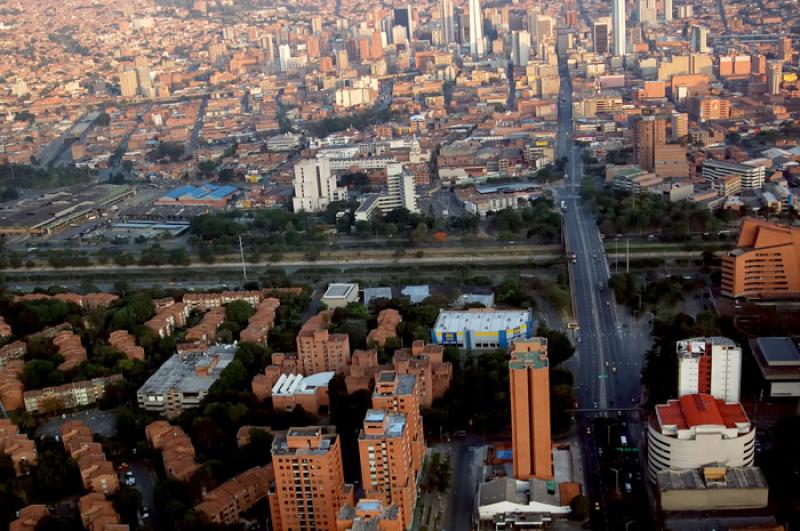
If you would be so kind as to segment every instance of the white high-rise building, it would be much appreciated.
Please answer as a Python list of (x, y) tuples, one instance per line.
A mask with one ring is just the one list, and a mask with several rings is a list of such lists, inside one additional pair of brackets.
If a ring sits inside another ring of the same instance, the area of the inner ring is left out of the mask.
[(514, 31), (512, 34), (512, 42), (511, 55), (514, 66), (527, 66), (529, 62), (530, 52), (530, 33), (526, 31)]
[(279, 65), (281, 71), (287, 71), (291, 57), (291, 47), (287, 44), (281, 44), (279, 47)]
[(709, 337), (707, 338), (693, 338), (677, 342), (677, 353), (679, 368), (678, 395), (682, 396), (700, 393), (709, 394), (717, 399), (723, 400), (728, 403), (738, 403), (740, 398), (740, 388), (742, 357), (742, 349), (731, 340), (723, 337)]
[(440, 19), (442, 28), (442, 37), (444, 45), (448, 45), (455, 42), (454, 10), (453, 9), (452, 0), (439, 0)]
[(469, 17), (470, 39), (470, 54), (481, 56), (485, 55), (485, 40), (483, 32), (483, 15), (480, 0), (469, 0)]
[(347, 191), (345, 187), (337, 188), (336, 177), (331, 171), (328, 157), (319, 157), (314, 159), (305, 159), (296, 163), (294, 167), (294, 186), (293, 209), (296, 213), (302, 210), (309, 211), (317, 211), (325, 209), (330, 202), (347, 199)]
[(613, 0), (612, 22), (613, 28), (613, 52), (615, 56), (622, 56), (626, 55), (626, 19), (625, 0)]
[(664, 8), (664, 21), (668, 22), (672, 21), (673, 17), (673, 4), (672, 0), (664, 0), (663, 4)]

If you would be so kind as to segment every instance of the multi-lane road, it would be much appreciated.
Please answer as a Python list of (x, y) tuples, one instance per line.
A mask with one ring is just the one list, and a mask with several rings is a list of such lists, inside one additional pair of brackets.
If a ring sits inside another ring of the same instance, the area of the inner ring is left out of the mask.
[[(575, 316), (579, 328), (575, 337), (578, 343), (576, 353), (568, 365), (575, 375), (579, 413), (576, 414), (587, 474), (587, 493), (593, 502), (604, 504), (598, 449), (589, 430), (593, 418), (597, 416), (619, 416), (628, 421), (631, 442), (638, 445), (638, 429), (634, 429), (638, 414), (625, 410), (638, 406), (640, 395), (640, 374), (643, 351), (647, 342), (633, 336), (641, 329), (628, 318), (619, 318), (613, 292), (608, 288), (609, 268), (594, 214), (581, 197), (580, 191), (583, 174), (581, 149), (575, 144), (572, 111), (572, 86), (566, 63), (562, 59), (557, 151), (559, 156), (567, 158), (565, 186), (559, 191), (558, 200), (564, 202), (563, 223), (564, 243), (568, 253), (575, 252), (575, 261), (569, 263), (571, 287)], [(603, 529), (609, 526), (601, 512), (597, 516)]]

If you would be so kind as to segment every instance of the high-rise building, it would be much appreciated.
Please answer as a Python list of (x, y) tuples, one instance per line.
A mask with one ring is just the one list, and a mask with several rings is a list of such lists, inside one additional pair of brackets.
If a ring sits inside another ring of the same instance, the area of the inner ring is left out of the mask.
[(737, 175), (741, 177), (741, 187), (745, 190), (755, 190), (761, 188), (764, 182), (765, 176), (765, 167), (757, 164), (742, 164), (727, 160), (722, 160), (706, 159), (702, 165), (702, 175), (713, 186), (717, 184), (717, 180), (728, 175)]
[(329, 160), (325, 157), (310, 159), (302, 159), (294, 165), (294, 187), (293, 208), (296, 213), (302, 210), (311, 211), (324, 210), (330, 202), (346, 198), (346, 188), (336, 188), (336, 176), (331, 172)]
[(778, 52), (779, 57), (781, 57), (784, 62), (788, 63), (792, 63), (793, 57), (792, 39), (790, 36), (786, 36), (781, 39)]
[(666, 143), (666, 120), (652, 116), (645, 116), (636, 123), (634, 140), (636, 160), (637, 164), (644, 170), (651, 172), (655, 170), (655, 154), (657, 146), (662, 145)]
[(349, 334), (337, 333), (330, 333), (328, 329), (331, 325), (332, 310), (327, 310), (319, 313), (305, 322), (298, 333), (296, 340), (297, 354), (304, 374), (308, 375), (328, 371), (343, 372), (350, 360)]
[(406, 40), (409, 42), (413, 40), (414, 30), (414, 24), (413, 22), (411, 6), (409, 5), (399, 8), (394, 8), (393, 10), (394, 26), (404, 26), (406, 33)]
[(715, 398), (730, 403), (740, 402), (740, 387), (742, 360), (742, 349), (728, 338), (720, 337), (709, 337), (707, 338), (695, 338), (678, 341), (676, 347), (679, 367), (678, 374), (678, 396), (701, 393), (711, 395)]
[(548, 480), (553, 479), (550, 409), (549, 364), (547, 354), (547, 340), (543, 338), (534, 338), (526, 340), (516, 340), (513, 345), (509, 364), (513, 455), (513, 473), (516, 480), (527, 481), (532, 478)]
[(767, 68), (768, 90), (770, 95), (779, 95), (781, 92), (781, 86), (783, 74), (783, 61), (781, 60), (768, 61)]
[(626, 4), (625, 0), (613, 0), (612, 18), (613, 34), (613, 52), (615, 56), (622, 56), (626, 55), (626, 42), (627, 38), (626, 31)]
[(795, 298), (800, 296), (800, 228), (747, 218), (742, 224), (736, 248), (722, 258), (722, 272), (721, 291), (723, 295), (730, 297), (740, 297)]
[(657, 11), (656, 0), (638, 0), (637, 5), (637, 9), (638, 21), (642, 24), (656, 25), (657, 21)]
[(462, 8), (456, 7), (454, 10), (454, 30), (455, 42), (459, 44), (463, 44), (466, 40), (465, 29), (467, 25), (465, 21), (464, 13)]
[(689, 121), (687, 113), (680, 113), (674, 112), (671, 116), (671, 132), (672, 140), (678, 141), (688, 136), (689, 131), (688, 126)]
[(346, 504), (354, 504), (352, 486), (344, 484), (340, 439), (332, 426), (291, 427), (286, 433), (276, 434), (272, 444), (272, 462), (275, 475), (275, 485), (268, 495), (273, 528), (277, 531), (336, 531), (336, 520), (339, 509)]
[(690, 49), (696, 53), (707, 53), (709, 50), (707, 42), (708, 40), (708, 29), (703, 26), (697, 25), (693, 25), (689, 27), (690, 37)]
[(523, 67), (528, 65), (530, 53), (530, 34), (526, 31), (514, 31), (512, 34), (512, 39), (511, 56), (514, 66), (519, 66)]
[(367, 497), (380, 500), (388, 505), (396, 505), (401, 514), (401, 519), (407, 528), (412, 523), (416, 497), (416, 475), (413, 468), (410, 428), (405, 414), (381, 409), (371, 409), (366, 412), (363, 426), (358, 441), (361, 470), (362, 485)]
[(485, 39), (483, 31), (483, 26), (484, 22), (482, 9), (480, 0), (469, 0), (469, 21), (470, 37), (469, 41), (470, 45), (470, 55), (485, 56)]
[(422, 420), (420, 413), (420, 398), (421, 394), (417, 377), (412, 374), (399, 374), (395, 371), (389, 370), (379, 372), (375, 379), (375, 387), (372, 397), (372, 408), (402, 413), (406, 416), (411, 442), (412, 452), (411, 461), (415, 475), (420, 472), (425, 451), (425, 444)]
[(340, 49), (335, 53), (336, 60), (336, 64), (337, 68), (340, 72), (349, 68), (349, 57), (347, 49)]
[(455, 31), (454, 11), (453, 9), (452, 0), (439, 0), (440, 19), (442, 30), (442, 39), (444, 44), (447, 45), (456, 42)]
[(289, 69), (289, 65), (291, 58), (291, 47), (287, 44), (282, 44), (278, 47), (279, 57), (279, 62), (280, 70), (284, 72)]
[(754, 462), (755, 429), (740, 403), (728, 404), (707, 394), (690, 394), (656, 407), (655, 418), (648, 424), (648, 477), (653, 483), (660, 471), (698, 468), (712, 463), (730, 467), (752, 466)]
[(664, 21), (668, 22), (672, 21), (673, 17), (673, 4), (672, 0), (663, 0), (664, 16)]
[(135, 97), (138, 91), (138, 78), (136, 69), (131, 69), (123, 72), (120, 76), (121, 95), (126, 98)]
[(322, 17), (319, 15), (315, 15), (311, 17), (311, 29), (313, 34), (318, 34), (322, 32)]
[(610, 51), (610, 47), (609, 36), (611, 32), (611, 24), (608, 17), (604, 17), (599, 19), (593, 24), (592, 33), (594, 51), (596, 54), (607, 55)]
[(530, 12), (528, 18), (528, 30), (531, 35), (532, 43), (537, 46), (547, 42), (553, 41), (555, 37), (555, 22), (553, 17), (532, 12)]

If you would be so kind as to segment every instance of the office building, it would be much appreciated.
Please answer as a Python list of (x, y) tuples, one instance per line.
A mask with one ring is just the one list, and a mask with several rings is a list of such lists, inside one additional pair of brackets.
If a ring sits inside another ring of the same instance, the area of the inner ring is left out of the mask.
[(664, 22), (668, 22), (672, 21), (673, 17), (673, 4), (672, 0), (663, 0), (664, 16)]
[(759, 337), (749, 341), (752, 352), (764, 380), (768, 386), (770, 397), (800, 397), (800, 350), (796, 341), (789, 337)]
[(388, 505), (397, 505), (404, 525), (408, 528), (412, 522), (416, 498), (416, 476), (413, 465), (410, 429), (406, 414), (380, 409), (370, 409), (366, 413), (362, 429), (358, 439), (362, 483), (366, 497), (379, 500)]
[(769, 61), (767, 65), (768, 91), (770, 95), (779, 95), (781, 92), (781, 86), (783, 75), (783, 61), (779, 60)]
[(349, 335), (338, 333), (329, 333), (328, 329), (331, 325), (332, 310), (325, 310), (310, 318), (301, 328), (296, 339), (297, 353), (301, 369), (304, 374), (312, 374), (330, 371), (343, 372), (349, 363), (350, 359)]
[(456, 42), (455, 25), (454, 11), (453, 9), (452, 0), (439, 0), (439, 8), (440, 20), (442, 31), (442, 36), (443, 42), (446, 46), (452, 43)]
[(663, 511), (709, 511), (762, 508), (768, 505), (768, 485), (760, 467), (741, 467), (707, 466), (702, 468), (676, 471), (664, 470), (657, 474), (657, 492), (660, 502), (660, 506)]
[(755, 429), (740, 403), (730, 404), (706, 394), (695, 394), (683, 396), (664, 405), (656, 405), (656, 416), (648, 425), (648, 476), (651, 482), (656, 482), (657, 474), (664, 470), (696, 469), (711, 464), (736, 467), (752, 466), (754, 459)]
[(340, 440), (333, 426), (292, 427), (285, 433), (276, 434), (272, 444), (272, 464), (275, 477), (274, 488), (268, 494), (273, 530), (278, 531), (336, 531), (336, 518), (340, 508), (346, 504), (354, 504), (352, 487), (344, 483)]
[(731, 403), (739, 402), (742, 360), (742, 349), (731, 340), (723, 337), (709, 337), (707, 338), (695, 338), (678, 341), (676, 346), (679, 368), (678, 396), (701, 393), (711, 395), (715, 398)]
[(193, 352), (185, 354), (174, 354), (137, 390), (137, 400), (140, 408), (161, 414), (170, 418), (179, 415), (186, 409), (198, 406), (222, 372), (233, 360), (237, 345), (214, 345), (201, 352)]
[(484, 19), (480, 0), (469, 0), (469, 29), (470, 33), (469, 38), (470, 50), (470, 54), (474, 56), (482, 56), (486, 54), (485, 39), (483, 29)]
[(432, 341), (437, 344), (444, 345), (450, 345), (468, 349), (499, 348), (508, 348), (514, 339), (533, 338), (533, 319), (531, 310), (505, 310), (485, 309), (481, 308), (461, 311), (441, 311), (432, 331)]
[(626, 4), (625, 0), (613, 0), (612, 15), (613, 45), (613, 52), (615, 56), (622, 56), (626, 55), (626, 43), (627, 39), (626, 30)]
[(346, 187), (337, 188), (336, 177), (331, 170), (329, 161), (327, 157), (319, 157), (312, 159), (304, 159), (296, 163), (294, 167), (294, 186), (293, 209), (296, 213), (302, 210), (313, 212), (324, 210), (330, 202), (345, 199), (347, 195)]
[(692, 25), (689, 29), (690, 48), (692, 52), (699, 53), (708, 53), (709, 49), (707, 44), (708, 38), (708, 29), (703, 26), (697, 25)]
[(637, 10), (638, 20), (640, 24), (655, 25), (657, 22), (657, 7), (656, 0), (637, 0)]
[(354, 213), (355, 221), (369, 221), (378, 214), (386, 214), (400, 208), (406, 209), (410, 212), (418, 212), (416, 187), (414, 175), (404, 170), (402, 164), (392, 161), (385, 165), (386, 175), (386, 187), (385, 191), (378, 193), (365, 194), (361, 203)]
[(702, 167), (702, 176), (709, 181), (712, 186), (716, 184), (719, 178), (729, 175), (737, 175), (741, 176), (741, 186), (743, 190), (755, 190), (761, 188), (764, 182), (765, 176), (765, 168), (761, 165), (741, 163), (725, 160), (718, 160), (708, 159), (703, 162)]
[(528, 17), (528, 31), (531, 36), (533, 46), (538, 49), (542, 44), (553, 41), (555, 37), (555, 20), (550, 16), (538, 14), (531, 11)]
[(722, 270), (721, 291), (723, 295), (730, 297), (761, 298), (800, 298), (800, 228), (747, 218), (743, 221), (735, 249), (722, 257)]
[(123, 72), (120, 76), (120, 85), (122, 97), (131, 98), (136, 96), (138, 92), (138, 81), (137, 72), (134, 68)]
[(375, 379), (375, 386), (372, 398), (372, 408), (405, 414), (411, 446), (411, 461), (414, 474), (419, 474), (421, 469), (425, 451), (425, 444), (422, 420), (420, 413), (421, 402), (419, 387), (419, 379), (416, 375), (408, 374), (401, 374), (396, 371), (386, 370), (378, 373)]
[(514, 66), (521, 66), (523, 67), (528, 65), (530, 53), (530, 34), (526, 31), (513, 31), (512, 35), (511, 58)]
[(549, 364), (547, 354), (547, 339), (538, 337), (528, 340), (518, 340), (513, 343), (509, 365), (513, 458), (513, 475), (517, 480), (526, 481), (532, 478), (547, 480), (553, 480), (552, 448), (550, 414)]
[(611, 33), (611, 25), (609, 17), (603, 17), (594, 23), (592, 29), (592, 33), (594, 52), (597, 54), (605, 55), (610, 53), (610, 42), (609, 37)]
[(666, 141), (666, 120), (652, 116), (645, 116), (635, 123), (635, 135), (634, 139), (636, 160), (637, 163), (643, 170), (651, 172), (655, 170), (655, 156), (657, 146), (664, 145)]
[(412, 41), (414, 34), (414, 23), (412, 13), (411, 4), (400, 8), (393, 8), (394, 27), (400, 26), (404, 28), (406, 41)]

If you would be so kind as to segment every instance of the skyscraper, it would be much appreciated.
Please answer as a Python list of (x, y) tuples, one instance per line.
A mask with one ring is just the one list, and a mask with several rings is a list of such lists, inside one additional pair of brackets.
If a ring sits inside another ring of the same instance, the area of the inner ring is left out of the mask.
[(394, 16), (394, 26), (403, 26), (406, 30), (406, 37), (409, 42), (413, 40), (414, 29), (411, 8), (410, 4), (401, 8), (394, 8), (393, 12)]
[(273, 528), (277, 531), (315, 531), (320, 530), (335, 531), (337, 512), (346, 503), (354, 504), (352, 486), (345, 485), (342, 461), (340, 440), (333, 426), (310, 426), (299, 428), (291, 428), (285, 433), (276, 434), (272, 447), (272, 459), (275, 475), (275, 488), (268, 495)]
[(728, 403), (738, 403), (740, 398), (740, 386), (742, 362), (742, 349), (731, 340), (723, 337), (709, 337), (707, 338), (695, 338), (679, 341), (676, 346), (679, 368), (678, 396), (690, 395), (699, 393), (712, 395), (716, 399), (723, 400)]
[(553, 480), (550, 411), (549, 364), (547, 354), (547, 341), (544, 337), (524, 340), (516, 340), (513, 344), (509, 366), (512, 430), (513, 460), (513, 473), (516, 480), (527, 481), (532, 477), (545, 480)]
[(512, 34), (512, 42), (511, 55), (514, 66), (527, 66), (529, 61), (530, 51), (530, 34), (526, 31), (514, 31)]
[(595, 53), (604, 55), (610, 52), (609, 40), (610, 28), (611, 25), (608, 17), (603, 17), (595, 22), (593, 26), (593, 44)]
[(284, 72), (288, 70), (290, 59), (291, 61), (291, 47), (287, 44), (281, 44), (278, 49), (279, 53), (279, 60), (280, 70)]
[(668, 22), (672, 21), (673, 17), (673, 9), (672, 0), (663, 0), (664, 12), (664, 21)]
[(452, 0), (439, 0), (440, 19), (442, 28), (442, 35), (444, 44), (447, 45), (456, 42), (455, 36), (454, 17), (454, 12), (452, 4)]
[(485, 41), (483, 31), (483, 15), (480, 0), (469, 0), (469, 17), (470, 39), (470, 54), (473, 55), (483, 56), (485, 53)]
[(783, 61), (779, 60), (772, 61), (769, 61), (767, 66), (768, 80), (769, 95), (778, 95), (781, 91), (781, 85), (783, 74)]
[(612, 22), (613, 28), (613, 51), (615, 56), (624, 56), (626, 53), (626, 13), (625, 0), (613, 0)]
[(665, 144), (666, 140), (666, 120), (652, 116), (645, 116), (636, 123), (634, 140), (636, 160), (637, 164), (644, 170), (652, 172), (655, 168), (655, 154), (657, 146)]
[(637, 5), (637, 11), (638, 21), (643, 24), (657, 24), (657, 9), (655, 0), (638, 0)]
[(699, 25), (692, 25), (689, 30), (690, 32), (690, 47), (693, 52), (700, 53), (704, 53), (708, 52), (707, 39), (708, 41), (708, 29)]
[(404, 525), (409, 527), (412, 521), (416, 499), (416, 476), (413, 469), (410, 429), (406, 414), (380, 409), (371, 409), (366, 412), (363, 427), (358, 438), (362, 484), (367, 497), (374, 499), (379, 499), (387, 505), (397, 505)]

